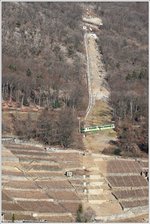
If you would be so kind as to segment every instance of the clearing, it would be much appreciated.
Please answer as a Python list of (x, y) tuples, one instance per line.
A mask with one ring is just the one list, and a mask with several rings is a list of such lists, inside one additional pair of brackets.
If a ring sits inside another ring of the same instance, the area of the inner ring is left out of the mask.
[[(93, 125), (100, 125), (112, 123), (112, 117), (111, 108), (108, 101), (110, 93), (109, 88), (105, 79), (106, 77), (106, 72), (103, 63), (103, 57), (101, 53), (99, 53), (98, 47), (96, 41), (97, 37), (95, 33), (91, 32), (92, 28), (91, 29), (89, 23), (96, 25), (102, 25), (102, 21), (98, 18), (89, 16), (89, 18), (85, 17), (83, 18), (84, 24), (87, 29), (84, 36), (85, 47), (86, 51), (87, 61), (87, 74), (89, 94), (89, 104), (86, 113), (85, 120), (84, 118), (85, 127)], [(116, 140), (116, 133), (113, 129), (108, 131), (99, 132), (96, 134), (87, 134), (85, 138), (83, 139), (84, 143), (85, 149), (90, 150), (93, 152), (102, 152), (105, 148), (109, 146), (109, 140)], [(90, 32), (87, 31), (89, 28)], [(87, 23), (88, 20), (88, 25)]]

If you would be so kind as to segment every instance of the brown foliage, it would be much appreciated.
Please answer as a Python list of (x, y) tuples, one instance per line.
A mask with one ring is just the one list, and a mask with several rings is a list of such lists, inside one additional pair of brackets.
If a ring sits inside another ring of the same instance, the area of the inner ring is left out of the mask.
[[(111, 89), (111, 96), (110, 103), (113, 109), (113, 118), (116, 122), (116, 129), (118, 133), (119, 141), (119, 148), (127, 152), (133, 152), (135, 155), (135, 148), (138, 147), (143, 151), (148, 152), (148, 145), (147, 141), (148, 135), (148, 126), (147, 128), (148, 116), (148, 3), (131, 3), (95, 3), (95, 9), (96, 13), (101, 16), (104, 24), (102, 28), (97, 35), (99, 36), (98, 44), (103, 56), (105, 67), (107, 71), (107, 79)], [(139, 125), (139, 128), (135, 127)]]

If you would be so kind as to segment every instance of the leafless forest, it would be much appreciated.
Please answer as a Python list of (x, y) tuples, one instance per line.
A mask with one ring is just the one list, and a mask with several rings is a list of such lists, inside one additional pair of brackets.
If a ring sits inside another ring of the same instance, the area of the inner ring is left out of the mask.
[[(47, 144), (58, 145), (66, 147), (82, 147), (82, 137), (78, 130), (78, 121), (77, 117), (85, 112), (88, 104), (88, 95), (86, 75), (86, 71), (85, 48), (84, 50), (82, 23), (83, 5), (89, 4), (93, 5), (96, 15), (102, 18), (103, 26), (100, 30), (95, 32), (99, 37), (98, 41), (99, 49), (103, 55), (105, 67), (107, 74), (106, 78), (109, 84), (111, 91), (110, 103), (118, 137), (118, 142), (115, 143), (118, 149), (118, 152), (122, 151), (129, 155), (140, 155), (140, 151), (148, 153), (148, 3), (142, 3), (61, 3), (48, 3), (3, 3), (2, 8), (2, 58), (3, 62), (2, 69), (2, 92), (3, 102), (13, 105), (17, 108), (28, 107), (37, 107), (42, 108), (39, 116), (36, 121), (31, 119), (30, 112), (26, 120), (18, 120), (15, 115), (11, 115), (14, 128), (14, 132), (18, 135), (39, 140)], [(9, 132), (9, 128), (6, 122), (3, 121), (3, 132)]]
[(148, 153), (148, 3), (133, 3), (101, 3), (101, 5), (97, 4), (96, 11), (99, 16), (101, 16), (104, 24), (102, 31), (99, 32), (99, 49), (103, 52), (105, 66), (108, 74), (107, 79), (111, 89), (111, 96), (110, 103), (113, 109), (113, 115), (117, 128), (118, 136), (119, 140), (117, 144), (120, 150), (123, 150), (129, 154), (133, 153), (134, 155), (138, 155), (139, 149)]

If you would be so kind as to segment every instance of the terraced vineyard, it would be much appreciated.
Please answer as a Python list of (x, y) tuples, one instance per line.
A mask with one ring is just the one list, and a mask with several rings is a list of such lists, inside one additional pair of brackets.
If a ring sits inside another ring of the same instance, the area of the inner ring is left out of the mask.
[[(81, 202), (81, 200), (73, 184), (70, 184), (69, 180), (65, 175), (65, 171), (69, 169), (82, 169), (81, 157), (79, 153), (74, 151), (72, 152), (45, 152), (44, 148), (11, 144), (13, 145), (6, 144), (3, 148), (3, 168), (2, 173), (3, 177), (2, 180), (3, 192), (2, 196), (3, 204), (3, 211), (5, 214), (5, 219), (11, 219), (12, 214), (15, 214), (16, 219), (20, 220), (24, 219), (31, 220), (35, 219), (39, 221), (41, 220), (66, 222), (74, 221), (75, 219), (76, 212)], [(82, 193), (82, 181), (79, 186)], [(6, 156), (6, 151), (8, 155), (9, 150), (9, 157)], [(13, 161), (15, 157), (17, 160)]]
[[(131, 216), (132, 217), (136, 216), (141, 213), (148, 214), (148, 178), (145, 174), (145, 170), (148, 170), (148, 161), (145, 159), (125, 159), (112, 157), (105, 157), (105, 159), (99, 158), (95, 158), (95, 161), (97, 165), (101, 171), (107, 182), (112, 195), (113, 195), (115, 199), (115, 203), (118, 202), (123, 212), (119, 212), (118, 215), (111, 216), (111, 219), (114, 220), (118, 221), (120, 218), (120, 223), (122, 218), (126, 218)], [(107, 220), (107, 215), (104, 219), (106, 218)]]
[[(148, 205), (148, 183), (144, 173), (148, 168), (148, 160), (121, 159), (97, 154), (88, 153), (83, 153), (82, 151), (66, 150), (45, 151), (44, 147), (36, 147), (31, 145), (27, 145), (11, 143), (12, 144), (4, 143), (2, 153), (2, 210), (6, 221), (11, 220), (13, 213), (16, 220), (41, 221), (46, 220), (50, 222), (75, 222), (77, 211), (79, 204), (83, 204), (84, 209), (91, 207), (94, 211), (96, 215), (94, 220), (111, 220), (129, 217), (129, 213), (136, 208), (140, 208), (142, 214), (147, 211)], [(66, 176), (66, 171), (72, 171), (72, 176)], [(136, 214), (132, 213), (130, 215), (134, 217)]]

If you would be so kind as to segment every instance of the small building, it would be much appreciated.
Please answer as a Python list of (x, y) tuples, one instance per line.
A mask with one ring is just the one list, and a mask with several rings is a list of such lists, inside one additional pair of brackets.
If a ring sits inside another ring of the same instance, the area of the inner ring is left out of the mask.
[(72, 177), (73, 175), (74, 174), (70, 171), (66, 171), (65, 174), (67, 177)]

